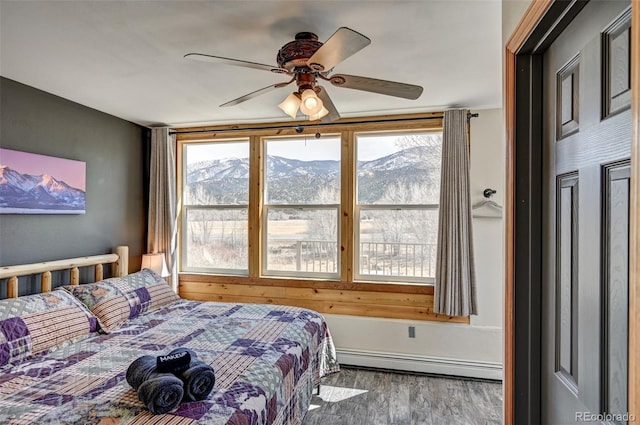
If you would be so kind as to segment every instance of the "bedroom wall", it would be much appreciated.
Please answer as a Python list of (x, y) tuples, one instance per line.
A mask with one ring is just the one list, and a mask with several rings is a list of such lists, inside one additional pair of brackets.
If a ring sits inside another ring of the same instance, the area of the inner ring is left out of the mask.
[[(472, 316), (470, 325), (463, 324), (428, 322), (335, 315), (325, 315), (338, 350), (340, 363), (375, 367), (497, 379), (502, 378), (502, 334), (504, 262), (503, 253), (503, 220), (499, 218), (473, 218), (475, 260), (478, 295), (478, 316)], [(498, 192), (491, 198), (503, 206), (505, 171), (503, 109), (476, 110), (480, 116), (471, 120), (471, 184), (472, 204), (482, 199), (482, 190), (490, 187)], [(408, 326), (415, 326), (415, 338), (408, 338)]]
[[(130, 272), (139, 268), (141, 255), (145, 249), (146, 205), (143, 185), (143, 128), (134, 124), (2, 77), (0, 83), (1, 104), (0, 147), (34, 153), (77, 160), (86, 162), (87, 178), (86, 215), (0, 215), (0, 265), (27, 263), (112, 252), (113, 247), (123, 244), (130, 246)], [(4, 284), (0, 296), (4, 296)]]

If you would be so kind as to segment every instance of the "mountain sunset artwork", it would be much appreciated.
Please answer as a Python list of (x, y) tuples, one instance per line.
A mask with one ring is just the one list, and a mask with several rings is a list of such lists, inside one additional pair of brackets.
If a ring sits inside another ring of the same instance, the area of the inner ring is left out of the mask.
[(0, 214), (85, 214), (86, 196), (86, 162), (17, 151), (0, 148)]

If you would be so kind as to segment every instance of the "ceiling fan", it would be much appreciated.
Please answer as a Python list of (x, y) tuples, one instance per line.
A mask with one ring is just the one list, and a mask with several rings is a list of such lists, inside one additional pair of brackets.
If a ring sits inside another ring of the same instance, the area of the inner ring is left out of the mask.
[(299, 88), (277, 106), (294, 119), (295, 119), (299, 110), (311, 120), (318, 120), (329, 122), (337, 120), (340, 116), (326, 90), (317, 83), (321, 81), (328, 81), (334, 86), (371, 92), (414, 100), (420, 96), (423, 90), (422, 86), (345, 74), (331, 74), (334, 66), (356, 53), (371, 43), (369, 38), (347, 27), (340, 27), (325, 43), (319, 42), (316, 34), (309, 32), (298, 32), (294, 40), (284, 45), (278, 52), (276, 57), (278, 66), (274, 66), (236, 59), (198, 53), (187, 53), (185, 58), (208, 62), (221, 63), (267, 71), (280, 74), (286, 74), (292, 78), (288, 81), (274, 84), (257, 90), (220, 105), (222, 107), (233, 106), (266, 93), (286, 86), (294, 82)]

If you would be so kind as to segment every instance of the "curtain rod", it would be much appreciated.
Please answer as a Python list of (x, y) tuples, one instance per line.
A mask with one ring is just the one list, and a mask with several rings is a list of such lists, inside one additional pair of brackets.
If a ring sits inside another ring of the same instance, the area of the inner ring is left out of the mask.
[[(298, 125), (274, 126), (251, 127), (241, 128), (226, 128), (214, 130), (200, 130), (178, 131), (173, 130), (169, 132), (170, 135), (177, 134), (215, 133), (246, 131), (276, 130), (281, 129), (294, 129), (300, 133), (306, 128), (314, 128), (328, 126), (338, 126), (362, 124), (381, 123), (403, 122), (418, 121), (436, 119), (442, 119), (444, 115), (435, 115), (437, 116), (421, 117), (395, 118), (389, 119), (370, 120), (354, 121), (338, 123), (296, 124)], [(468, 112), (467, 117), (468, 122), (472, 118), (478, 117), (479, 113), (472, 113)]]

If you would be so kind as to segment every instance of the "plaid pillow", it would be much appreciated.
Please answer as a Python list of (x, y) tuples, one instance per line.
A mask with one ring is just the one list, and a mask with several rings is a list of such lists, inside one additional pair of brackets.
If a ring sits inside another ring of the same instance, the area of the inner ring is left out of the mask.
[(165, 280), (149, 269), (145, 269), (139, 272), (116, 278), (112, 278), (89, 284), (64, 286), (62, 288), (68, 291), (79, 300), (97, 317), (101, 329), (107, 333), (117, 329), (129, 320), (134, 318), (144, 313), (174, 302), (180, 298), (168, 285)]
[(9, 363), (17, 364), (30, 355), (39, 353), (69, 341), (80, 339), (97, 330), (97, 319), (76, 299), (64, 291), (54, 291), (46, 293), (25, 296), (17, 298), (0, 300), (0, 367)]

